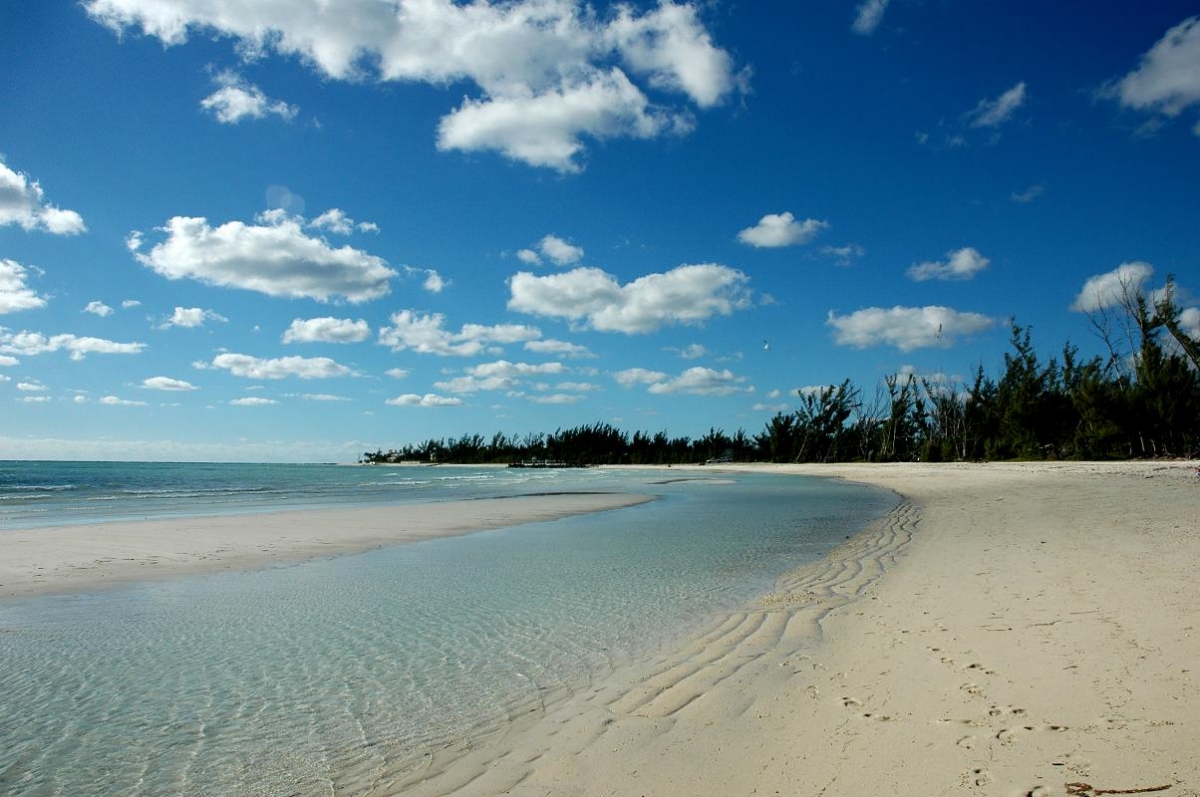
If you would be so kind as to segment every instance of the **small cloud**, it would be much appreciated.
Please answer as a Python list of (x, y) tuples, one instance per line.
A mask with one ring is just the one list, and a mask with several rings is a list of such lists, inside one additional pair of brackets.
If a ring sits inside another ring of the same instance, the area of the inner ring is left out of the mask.
[(873, 34), (881, 22), (890, 0), (865, 0), (856, 7), (856, 15), (852, 25), (852, 30), (857, 34), (866, 36)]
[(533, 266), (541, 265), (541, 258), (536, 252), (531, 249), (522, 249), (517, 251), (516, 255), (519, 260), (528, 265)]
[(214, 76), (214, 81), (219, 87), (215, 92), (201, 101), (201, 107), (213, 113), (217, 120), (224, 124), (236, 124), (245, 119), (262, 119), (269, 115), (274, 115), (289, 121), (297, 115), (298, 108), (281, 101), (275, 101), (268, 98), (259, 87), (246, 81), (239, 74), (227, 69)]
[(226, 352), (215, 357), (210, 365), (201, 365), (201, 367), (227, 370), (235, 376), (252, 379), (265, 379), (276, 380), (292, 377), (308, 380), (340, 377), (352, 374), (351, 369), (328, 358), (307, 358), (294, 356), (272, 359), (263, 359), (247, 355)]
[(344, 344), (361, 342), (370, 337), (371, 331), (368, 322), (362, 319), (356, 320), (322, 317), (310, 319), (294, 319), (281, 337), (282, 343), (310, 343), (315, 342)]
[(82, 312), (94, 314), (101, 317), (106, 317), (110, 315), (114, 312), (113, 308), (100, 301), (90, 301), (85, 307)]
[(594, 358), (595, 356), (587, 347), (569, 342), (551, 339), (544, 340), (532, 340), (524, 343), (524, 349), (532, 352), (570, 358)]
[(52, 400), (49, 396), (33, 395), (18, 397), (17, 401), (28, 404), (43, 403), (48, 403)]
[[(1154, 132), (1168, 120), (1176, 118), (1186, 109), (1200, 106), (1200, 16), (1192, 16), (1170, 29), (1142, 57), (1138, 67), (1119, 80), (1106, 85), (1098, 94), (1104, 98), (1115, 99), (1123, 108), (1156, 114), (1140, 132)], [(1200, 137), (1200, 122), (1192, 130)]]
[(410, 369), (398, 368), (394, 368), (386, 371), (386, 375), (398, 379), (407, 378), (411, 373)]
[(49, 389), (46, 386), (36, 381), (24, 381), (17, 383), (16, 388), (23, 392), (43, 392)]
[(1003, 93), (1000, 97), (994, 100), (985, 99), (980, 101), (976, 108), (969, 112), (966, 116), (971, 126), (976, 128), (991, 127), (996, 127), (1010, 119), (1013, 113), (1026, 102), (1026, 84), (1022, 81)]
[(1070, 307), (1073, 311), (1086, 313), (1120, 305), (1140, 294), (1145, 284), (1153, 274), (1153, 266), (1145, 262), (1136, 261), (1123, 263), (1111, 271), (1089, 277)]
[(190, 383), (185, 381), (163, 376), (158, 376), (145, 379), (141, 386), (147, 389), (175, 392), (180, 392), (196, 390), (196, 387)]
[(138, 300), (132, 299), (122, 301), (121, 305), (123, 309), (130, 309), (135, 308), (141, 306), (142, 302)]
[(250, 407), (266, 406), (278, 404), (276, 400), (260, 397), (243, 397), (245, 398), (234, 399), (229, 402), (229, 406)]
[(943, 281), (954, 280), (968, 280), (989, 266), (990, 260), (971, 247), (964, 247), (947, 253), (948, 258), (946, 262), (926, 262), (915, 264), (908, 269), (908, 276), (915, 281), (939, 280)]
[(313, 219), (307, 226), (311, 228), (320, 229), (339, 234), (348, 235), (356, 231), (363, 232), (379, 232), (379, 226), (371, 222), (357, 222), (340, 209), (332, 208)]
[(587, 399), (585, 395), (560, 394), (540, 395), (534, 395), (526, 397), (528, 401), (539, 404), (548, 405), (568, 405), (578, 403)]
[[(40, 308), (46, 305), (47, 299), (37, 293), (27, 285), (30, 270), (15, 261), (7, 259), (0, 259), (0, 315), (23, 310)], [(0, 161), (0, 167), (4, 166)], [(4, 186), (0, 185), (0, 191)]]
[(172, 327), (193, 328), (202, 327), (206, 321), (225, 323), (229, 320), (214, 311), (200, 308), (186, 308), (177, 306), (171, 317), (159, 325), (159, 329), (168, 329)]
[(462, 399), (438, 395), (430, 393), (425, 395), (411, 394), (405, 394), (386, 401), (387, 405), (396, 406), (435, 407), (458, 406), (462, 404)]
[(148, 406), (147, 402), (123, 399), (113, 395), (109, 395), (100, 398), (99, 403), (106, 406)]
[(1024, 204), (1028, 204), (1043, 194), (1045, 190), (1043, 184), (1035, 184), (1022, 191), (1018, 192), (1014, 192), (1009, 196), (1013, 202)]
[(996, 324), (996, 320), (978, 313), (962, 312), (943, 306), (909, 307), (896, 306), (891, 308), (869, 307), (844, 316), (839, 316), (830, 311), (826, 324), (834, 329), (834, 343), (861, 348), (883, 344), (894, 346), (904, 352), (922, 348), (950, 348), (957, 336), (974, 334), (990, 328)]
[(785, 212), (780, 214), (768, 214), (761, 218), (755, 226), (741, 230), (738, 234), (738, 238), (742, 243), (758, 248), (774, 248), (806, 244), (822, 231), (830, 227), (828, 222), (812, 219), (797, 221), (791, 212)]
[(865, 248), (860, 245), (851, 243), (841, 247), (827, 246), (821, 248), (820, 253), (823, 255), (834, 259), (838, 266), (849, 266), (866, 254)]
[(711, 354), (707, 348), (700, 344), (693, 343), (683, 349), (679, 350), (679, 355), (682, 359), (689, 360), (698, 359), (707, 356)]

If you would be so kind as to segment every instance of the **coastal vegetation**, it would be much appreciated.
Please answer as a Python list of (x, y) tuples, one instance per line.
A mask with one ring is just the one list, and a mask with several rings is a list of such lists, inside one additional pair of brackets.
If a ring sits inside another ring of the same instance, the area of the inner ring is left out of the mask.
[(698, 439), (637, 431), (631, 435), (604, 422), (515, 437), (498, 433), (488, 439), (473, 433), (452, 440), (434, 439), (388, 451), (365, 452), (361, 461), (368, 463), (555, 463), (572, 465), (701, 463), (712, 460), (795, 462), (898, 461), (961, 461), (1009, 459), (1116, 459), (1200, 456), (1200, 340), (1187, 330), (1196, 324), (1175, 305), (1173, 280), (1153, 298), (1131, 290), (1116, 304), (1093, 312), (1090, 319), (1108, 354), (1082, 359), (1076, 347), (1066, 343), (1059, 356), (1044, 360), (1035, 349), (1030, 328), (1013, 324), (1002, 373), (992, 379), (980, 364), (967, 379), (935, 374), (904, 373), (887, 376), (870, 396), (848, 379), (836, 385), (798, 391), (798, 408), (774, 415), (758, 435), (712, 428)]

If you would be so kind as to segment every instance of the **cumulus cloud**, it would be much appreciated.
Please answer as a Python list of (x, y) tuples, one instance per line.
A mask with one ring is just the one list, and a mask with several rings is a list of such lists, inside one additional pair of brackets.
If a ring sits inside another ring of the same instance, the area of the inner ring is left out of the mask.
[(968, 280), (989, 266), (991, 260), (970, 246), (947, 252), (947, 260), (943, 262), (924, 262), (912, 265), (906, 273), (913, 281), (942, 280)]
[(682, 134), (690, 131), (692, 124), (689, 116), (669, 113), (656, 106), (617, 68), (534, 95), (522, 94), (477, 100), (466, 98), (460, 107), (442, 119), (438, 128), (437, 146), (439, 150), (495, 151), (510, 159), (567, 173), (577, 173), (583, 170), (577, 157), (583, 150), (585, 137), (602, 140), (616, 137), (653, 138), (667, 133)]
[(139, 263), (172, 280), (188, 278), (212, 285), (257, 291), (270, 296), (313, 299), (326, 303), (340, 296), (353, 303), (365, 302), (389, 293), (389, 279), (397, 275), (383, 259), (348, 246), (333, 248), (324, 239), (311, 237), (302, 232), (302, 219), (278, 210), (260, 214), (255, 224), (232, 221), (213, 228), (204, 217), (173, 217), (160, 230), (168, 237), (143, 253), (143, 236), (135, 231), (127, 241)]
[(16, 224), (28, 231), (39, 230), (58, 235), (77, 235), (87, 230), (82, 218), (76, 211), (59, 208), (45, 201), (44, 193), (38, 181), (12, 169), (0, 157), (0, 227)]
[(411, 373), (410, 369), (397, 368), (393, 368), (386, 371), (385, 374), (393, 378), (400, 379), (407, 378)]
[(331, 359), (322, 357), (310, 358), (294, 356), (271, 359), (263, 359), (247, 355), (234, 353), (223, 353), (213, 359), (210, 367), (228, 371), (236, 376), (253, 379), (264, 379), (277, 380), (295, 376), (304, 380), (331, 378), (345, 376), (352, 373), (351, 369)]
[(230, 70), (224, 70), (213, 77), (218, 87), (216, 91), (201, 101), (201, 107), (213, 114), (219, 122), (226, 124), (235, 124), (245, 119), (262, 119), (272, 114), (289, 121), (297, 115), (298, 108), (282, 101), (270, 100), (259, 87), (248, 82), (238, 74)]
[(88, 354), (139, 354), (146, 346), (142, 343), (121, 343), (94, 337), (82, 337), (71, 334), (62, 334), (49, 336), (39, 333), (24, 331), (17, 333), (0, 327), (0, 352), (9, 354), (30, 355), (67, 351), (72, 360), (79, 361), (85, 359)]
[[(1187, 108), (1200, 105), (1200, 16), (1193, 16), (1173, 27), (1143, 56), (1137, 68), (1103, 89), (1102, 95), (1115, 99), (1124, 107), (1153, 113), (1169, 118), (1174, 118)], [(1200, 123), (1194, 130), (1200, 136)]]
[(1127, 300), (1141, 293), (1145, 284), (1153, 274), (1153, 268), (1150, 264), (1140, 261), (1124, 262), (1111, 271), (1088, 278), (1073, 302), (1070, 309), (1079, 312), (1092, 312), (1106, 308), (1120, 305)]
[(173, 327), (194, 328), (203, 326), (206, 321), (225, 322), (229, 320), (214, 311), (201, 308), (187, 308), (176, 306), (172, 315), (160, 325), (161, 330)]
[(321, 214), (308, 223), (308, 227), (320, 229), (339, 234), (348, 235), (356, 232), (378, 232), (380, 227), (372, 222), (357, 222), (339, 208), (333, 208)]
[(392, 325), (380, 329), (379, 342), (395, 351), (411, 350), (421, 353), (449, 356), (472, 356), (497, 350), (497, 345), (536, 340), (541, 337), (541, 331), (534, 327), (519, 325), (503, 325), (487, 326), (475, 324), (465, 324), (459, 332), (455, 333), (443, 328), (445, 317), (441, 313), (420, 315), (411, 310), (405, 310), (393, 314), (390, 318)]
[(716, 315), (727, 315), (751, 305), (747, 284), (749, 278), (740, 271), (716, 264), (682, 265), (668, 272), (646, 275), (622, 287), (614, 276), (594, 268), (582, 268), (540, 277), (528, 272), (519, 272), (510, 279), (509, 309), (544, 316), (566, 318), (597, 330), (621, 332), (628, 334), (650, 332), (669, 324), (698, 324)]
[(453, 393), (471, 393), (483, 391), (510, 390), (515, 388), (524, 380), (532, 377), (563, 374), (567, 370), (560, 362), (537, 364), (517, 363), (501, 360), (490, 363), (484, 363), (465, 369), (465, 376), (433, 383), (435, 388)]
[(142, 387), (148, 389), (172, 392), (183, 392), (195, 390), (197, 387), (186, 381), (163, 376), (157, 376), (143, 380)]
[(624, 387), (629, 387), (639, 384), (647, 385), (647, 392), (660, 395), (681, 393), (693, 395), (714, 396), (725, 396), (741, 393), (753, 393), (755, 388), (744, 385), (748, 378), (737, 376), (728, 370), (717, 370), (704, 367), (693, 367), (674, 377), (664, 373), (639, 368), (629, 369), (612, 374), (615, 380)]
[(949, 348), (957, 336), (968, 335), (983, 331), (995, 325), (995, 319), (976, 313), (962, 312), (943, 306), (909, 307), (896, 306), (891, 308), (870, 307), (841, 317), (830, 311), (826, 323), (833, 328), (835, 343), (861, 348), (882, 344), (892, 345), (904, 352), (922, 348)]
[(25, 267), (15, 261), (8, 259), (0, 259), (0, 314), (4, 314), (23, 310), (43, 307), (47, 302), (46, 298), (39, 295), (27, 285), (28, 271)]
[(323, 317), (310, 319), (294, 319), (282, 336), (282, 343), (308, 343), (312, 342), (335, 343), (355, 343), (365, 341), (370, 335), (370, 328), (368, 322), (362, 319), (356, 320)]
[(35, 381), (23, 381), (17, 383), (16, 387), (19, 391), (26, 392), (43, 392), (49, 389), (46, 386), (39, 382)]
[(822, 231), (830, 227), (828, 222), (809, 218), (802, 221), (797, 221), (791, 212), (786, 212), (779, 214), (766, 214), (755, 226), (743, 229), (738, 234), (738, 238), (742, 243), (759, 248), (774, 248), (806, 244)]
[(977, 128), (986, 127), (996, 127), (1008, 120), (1016, 110), (1024, 104), (1026, 99), (1026, 84), (1022, 81), (1003, 93), (999, 98), (981, 100), (975, 108), (967, 114), (970, 125)]
[(543, 256), (560, 266), (570, 265), (579, 261), (584, 257), (584, 250), (553, 234), (548, 234), (542, 238), (537, 247), (540, 252), (529, 249), (522, 249), (517, 252), (518, 259), (529, 265), (535, 266), (541, 264)]
[(171, 46), (185, 43), (191, 35), (230, 37), (246, 57), (295, 56), (329, 78), (350, 80), (374, 77), (384, 81), (417, 81), (442, 87), (466, 81), (478, 87), (478, 95), (442, 119), (438, 141), (441, 149), (494, 150), (526, 163), (568, 171), (579, 170), (574, 157), (583, 147), (583, 138), (622, 136), (650, 137), (678, 127), (681, 111), (652, 107), (628, 76), (633, 75), (672, 102), (683, 97), (702, 109), (714, 106), (745, 85), (745, 73), (737, 73), (731, 56), (714, 44), (693, 3), (665, 1), (644, 12), (622, 4), (605, 16), (578, 0), (455, 3), (451, 0), (345, 0), (339, 3), (278, 4), (270, 0), (249, 0), (232, 5), (183, 0), (87, 0), (83, 4), (92, 18), (120, 33), (134, 28)]
[(890, 0), (865, 0), (856, 7), (856, 15), (852, 25), (852, 30), (861, 35), (869, 35), (875, 32), (882, 20), (883, 15), (887, 8)]
[(407, 275), (416, 278), (422, 278), (422, 288), (431, 293), (439, 293), (452, 283), (443, 278), (438, 271), (431, 269), (426, 269), (404, 266), (404, 270)]
[[(114, 312), (113, 308), (107, 305), (103, 301), (90, 301), (85, 307), (83, 312), (93, 314), (102, 317), (106, 317), (110, 315)], [(0, 287), (1, 292), (3, 287)]]
[(423, 395), (415, 394), (404, 394), (395, 398), (386, 400), (386, 404), (393, 406), (435, 407), (458, 406), (462, 404), (462, 400), (456, 397), (449, 397), (428, 393)]

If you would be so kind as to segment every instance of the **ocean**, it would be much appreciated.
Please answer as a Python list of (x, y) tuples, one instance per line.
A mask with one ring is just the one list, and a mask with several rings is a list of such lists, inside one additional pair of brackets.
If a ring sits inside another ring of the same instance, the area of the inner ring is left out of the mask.
[(0, 462), (0, 531), (77, 522), (104, 534), (104, 521), (209, 514), (245, 515), (282, 509), (389, 504), (402, 515), (406, 503), (578, 490), (652, 493), (658, 501), (613, 511), (248, 571), (183, 577), (92, 593), (0, 600), (0, 795), (314, 795), (358, 793), (382, 773), (400, 773), (537, 711), (623, 666), (677, 646), (718, 617), (770, 589), (782, 573), (819, 557), (893, 507), (896, 497), (882, 490), (833, 481), (760, 474), (585, 469), (581, 470), (303, 465)]

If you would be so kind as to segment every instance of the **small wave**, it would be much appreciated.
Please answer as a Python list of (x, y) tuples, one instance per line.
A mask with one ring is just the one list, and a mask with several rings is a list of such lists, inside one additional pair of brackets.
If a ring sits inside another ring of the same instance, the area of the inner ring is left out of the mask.
[(61, 485), (34, 485), (6, 485), (0, 486), (0, 494), (7, 492), (14, 492), (16, 493), (41, 491), (46, 492), (63, 492), (78, 489), (76, 485), (71, 484)]

